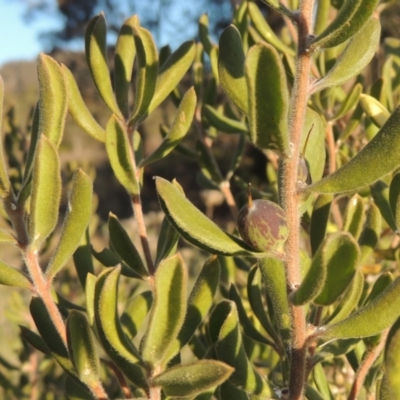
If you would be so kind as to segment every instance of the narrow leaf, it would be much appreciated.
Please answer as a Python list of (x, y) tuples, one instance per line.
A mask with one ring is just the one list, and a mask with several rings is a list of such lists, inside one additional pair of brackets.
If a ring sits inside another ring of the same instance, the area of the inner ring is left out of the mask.
[(359, 257), (359, 249), (357, 244), (353, 238), (348, 234), (343, 232), (338, 232), (329, 236), (322, 245), (321, 260), (327, 271), (327, 275), (324, 286), (321, 292), (314, 302), (320, 305), (328, 305), (333, 303), (346, 289), (349, 285), (355, 273)]
[(121, 322), (125, 329), (125, 330), (132, 341), (134, 337), (135, 338), (143, 322), (147, 315), (150, 310), (153, 299), (153, 295), (151, 291), (145, 291), (133, 297), (121, 317)]
[(333, 198), (332, 194), (320, 194), (317, 198), (314, 204), (311, 218), (310, 231), (310, 239), (312, 252), (313, 256), (317, 251), (320, 245), (323, 241), (325, 237), (326, 232), (329, 219), (331, 203)]
[(61, 142), (64, 131), (65, 121), (68, 105), (67, 88), (63, 73), (58, 63), (50, 57), (41, 53), (39, 57), (38, 64), (39, 96), (39, 133), (44, 135), (58, 148)]
[(370, 186), (371, 195), (376, 205), (379, 209), (381, 215), (391, 229), (395, 232), (397, 228), (396, 226), (396, 222), (393, 215), (390, 203), (390, 190), (386, 183), (380, 180)]
[[(313, 93), (332, 86), (339, 86), (358, 74), (368, 65), (375, 53), (380, 37), (380, 22), (372, 17), (366, 24), (350, 41), (343, 52), (339, 57), (334, 65), (324, 77), (317, 81), (312, 85), (311, 92)], [(351, 4), (352, 0), (349, 0), (347, 2)]]
[(136, 385), (142, 388), (146, 388), (147, 384), (143, 367), (137, 351), (125, 335), (120, 324), (119, 317), (117, 313), (118, 297), (118, 284), (120, 273), (120, 268), (118, 267), (113, 269), (107, 270), (100, 274), (97, 280), (95, 291), (94, 304), (96, 304), (95, 311), (95, 321), (99, 339), (104, 349), (109, 356), (118, 366), (125, 375)]
[[(316, 183), (308, 187), (312, 191), (323, 193), (336, 193), (354, 191), (360, 188), (371, 184), (383, 176), (389, 173), (400, 165), (400, 161), (397, 155), (400, 150), (400, 107), (398, 107), (378, 133), (361, 151), (346, 164), (332, 174)], [(379, 158), (379, 163), (375, 162)], [(364, 173), (368, 170), (368, 174)]]
[(386, 345), (385, 352), (384, 365), (385, 375), (384, 377), (386, 389), (388, 393), (387, 399), (397, 399), (400, 395), (400, 383), (399, 376), (398, 372), (400, 367), (400, 324), (399, 319), (395, 324), (390, 331)]
[(94, 268), (93, 264), (89, 233), (89, 229), (87, 229), (81, 240), (81, 241), (78, 247), (75, 251), (73, 255), (73, 259), (76, 271), (80, 282), (83, 288), (87, 287), (86, 286), (86, 279), (88, 274), (94, 274)]
[(371, 203), (367, 212), (366, 219), (361, 235), (359, 239), (359, 243), (361, 254), (360, 263), (362, 264), (372, 252), (377, 244), (379, 240), (381, 234), (382, 226), (382, 220), (381, 215), (377, 206), (373, 203)]
[(252, 47), (248, 53), (245, 64), (245, 71), (249, 100), (248, 110), (249, 124), (252, 141), (255, 145), (264, 149), (274, 149), (286, 155), (289, 151), (288, 128), (287, 122), (288, 120), (288, 105), (289, 99), (285, 71), (281, 60), (278, 53), (271, 45), (264, 43), (259, 43)]
[(189, 297), (185, 319), (178, 336), (172, 345), (169, 352), (170, 357), (178, 353), (181, 348), (187, 344), (209, 311), (213, 303), (214, 297), (217, 290), (220, 278), (220, 272), (221, 268), (218, 258), (214, 255), (207, 260), (204, 265), (200, 274), (197, 279)]
[(40, 140), (36, 156), (33, 173), (32, 194), (30, 207), (31, 211), (29, 223), (29, 232), (32, 245), (38, 250), (42, 244), (53, 231), (57, 224), (61, 191), (60, 162), (55, 145), (43, 135)]
[(234, 25), (230, 25), (221, 34), (219, 42), (219, 48), (218, 71), (220, 83), (222, 87), (233, 102), (237, 106), (244, 112), (247, 113), (248, 107), (248, 92), (244, 69), (245, 63), (245, 56), (242, 44), (242, 40), (239, 31)]
[(88, 66), (94, 82), (101, 97), (109, 109), (120, 118), (122, 118), (121, 112), (114, 97), (108, 66), (107, 49), (107, 44), (106, 39), (107, 33), (107, 29), (105, 17), (103, 13), (101, 13), (90, 21), (87, 27), (85, 35), (85, 49)]
[(250, 248), (242, 241), (229, 235), (223, 231), (185, 198), (184, 194), (173, 184), (162, 178), (156, 176), (156, 186), (161, 206), (169, 219), (171, 223), (186, 240), (212, 253), (230, 255), (249, 254)]
[(264, 16), (261, 12), (257, 4), (252, 2), (248, 2), (248, 9), (251, 20), (255, 28), (262, 38), (264, 40), (273, 46), (278, 50), (283, 53), (293, 57), (295, 53), (293, 49), (285, 45), (276, 35), (273, 30), (270, 26), (266, 21)]
[(336, 120), (341, 118), (347, 114), (354, 108), (355, 108), (358, 102), (360, 95), (362, 92), (363, 88), (361, 83), (357, 83), (347, 95), (345, 101), (344, 100), (340, 107), (333, 119)]
[[(8, 194), (10, 187), (10, 182), (8, 176), (4, 157), (3, 148), (3, 142), (1, 134), (0, 137), (0, 197), (5, 198)], [(4, 86), (4, 83), (2, 78), (0, 75), (0, 134), (1, 132), (3, 112)]]
[(153, 380), (154, 385), (161, 386), (166, 395), (176, 397), (191, 396), (195, 396), (205, 391), (210, 388), (218, 385), (227, 380), (234, 370), (233, 368), (221, 362), (214, 360), (200, 360), (190, 364), (180, 365), (169, 369), (165, 372), (156, 376)]
[(105, 142), (105, 132), (95, 119), (87, 107), (82, 97), (75, 79), (71, 71), (62, 63), (61, 67), (66, 83), (68, 95), (68, 111), (79, 127), (81, 128), (92, 137), (101, 142)]
[(156, 260), (155, 263), (157, 265), (164, 259), (169, 257), (175, 254), (177, 250), (178, 241), (179, 239), (179, 235), (176, 229), (172, 226), (167, 217), (164, 217), (161, 226), (157, 244)]
[(1, 261), (0, 262), (0, 284), (2, 285), (18, 287), (29, 289), (32, 289), (32, 284), (27, 276), (20, 271), (14, 268)]
[(42, 337), (33, 331), (26, 327), (19, 325), (20, 330), (22, 335), (27, 341), (31, 346), (40, 351), (44, 354), (50, 354), (50, 352)]
[(202, 107), (202, 114), (210, 125), (214, 127), (220, 131), (227, 133), (248, 133), (248, 128), (244, 123), (225, 116), (224, 114), (207, 104)]
[(131, 87), (131, 82), (136, 52), (134, 37), (133, 26), (139, 26), (139, 21), (137, 15), (133, 15), (124, 22), (120, 29), (115, 49), (114, 62), (114, 76), (115, 94), (119, 109), (120, 109), (125, 117), (128, 117), (129, 113), (129, 94)]
[(261, 272), (262, 278), (267, 290), (267, 293), (272, 303), (274, 316), (283, 341), (287, 344), (289, 343), (291, 335), (291, 317), (289, 303), (286, 292), (286, 282), (284, 266), (282, 261), (271, 257), (261, 258), (258, 264)]
[(144, 279), (150, 275), (143, 263), (142, 259), (137, 250), (135, 246), (131, 240), (128, 234), (121, 224), (118, 219), (114, 214), (110, 213), (109, 216), (108, 223), (110, 246), (115, 253), (124, 261), (127, 266), (133, 270), (136, 274)]
[(72, 256), (75, 251), (78, 247), (81, 240), (88, 226), (92, 213), (92, 195), (93, 187), (92, 182), (89, 176), (79, 169), (74, 175), (73, 179), (71, 196), (69, 200), (68, 209), (64, 221), (59, 242), (55, 252), (47, 267), (46, 272), (48, 277), (53, 278), (63, 267)]
[(231, 306), (231, 310), (222, 324), (219, 334), (216, 349), (218, 359), (233, 367), (234, 371), (230, 377), (230, 379), (235, 385), (239, 386), (245, 391), (258, 395), (268, 397), (272, 397), (272, 389), (266, 380), (254, 369), (246, 355), (240, 332), (238, 315), (236, 306), (232, 301)]
[(312, 51), (319, 48), (327, 48), (336, 46), (344, 42), (360, 31), (372, 15), (377, 5), (378, 0), (346, 0), (338, 13), (336, 17), (328, 27), (311, 42), (310, 50)]
[(89, 387), (93, 393), (99, 393), (99, 391), (104, 391), (100, 378), (100, 361), (97, 352), (96, 343), (88, 321), (85, 315), (78, 311), (74, 310), (69, 313), (66, 325), (67, 325), (67, 337), (69, 353), (78, 375), (79, 379)]
[(393, 324), (400, 315), (400, 278), (398, 278), (390, 285), (378, 296), (364, 307), (351, 314), (348, 318), (337, 323), (326, 327), (320, 327), (316, 335), (326, 341), (337, 339), (358, 338), (372, 336), (378, 334)]
[(355, 194), (349, 201), (346, 208), (343, 230), (349, 232), (356, 239), (358, 239), (361, 233), (365, 217), (365, 210), (364, 203), (362, 197), (357, 194)]
[(176, 339), (184, 321), (186, 310), (186, 300), (187, 272), (180, 255), (176, 255), (161, 262), (157, 269), (155, 280), (154, 299), (150, 316), (149, 324), (142, 343), (142, 355), (144, 360), (154, 367), (163, 366), (166, 356), (170, 347)]
[(400, 232), (400, 173), (397, 173), (392, 179), (390, 184), (389, 195), (390, 209), (391, 207), (392, 214), (394, 218), (396, 227)]
[(137, 55), (137, 65), (138, 67), (136, 75), (134, 106), (129, 122), (129, 126), (134, 126), (146, 113), (153, 97), (155, 89), (158, 72), (158, 52), (150, 32), (142, 27), (133, 26), (134, 38)]
[(143, 167), (164, 157), (170, 153), (181, 141), (185, 136), (189, 130), (192, 123), (195, 111), (197, 98), (194, 88), (192, 86), (185, 94), (180, 104), (176, 114), (170, 131), (156, 150), (149, 156), (140, 162), (139, 167)]
[(139, 184), (134, 170), (132, 157), (133, 157), (128, 138), (126, 129), (118, 119), (113, 115), (107, 124), (106, 129), (106, 147), (108, 156), (113, 170), (118, 180), (130, 194), (135, 194), (139, 193)]
[(324, 249), (324, 245), (322, 245), (313, 257), (311, 265), (297, 290), (291, 293), (290, 298), (291, 302), (296, 305), (302, 305), (307, 303), (311, 301), (317, 297), (321, 292), (324, 287), (327, 276), (327, 269), (328, 265), (323, 259)]
[(162, 101), (169, 95), (182, 79), (192, 64), (195, 56), (195, 44), (193, 41), (183, 42), (181, 46), (171, 54), (162, 66), (160, 70), (156, 81), (156, 85), (153, 98), (152, 99), (147, 112), (150, 113), (161, 104)]
[(365, 94), (360, 94), (360, 104), (362, 108), (366, 114), (377, 127), (381, 128), (386, 122), (389, 119), (390, 115), (389, 111), (377, 100), (373, 97)]

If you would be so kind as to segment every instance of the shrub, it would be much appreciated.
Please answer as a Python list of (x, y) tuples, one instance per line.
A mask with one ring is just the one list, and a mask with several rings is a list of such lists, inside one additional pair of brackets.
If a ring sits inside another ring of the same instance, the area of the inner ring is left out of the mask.
[[(331, 5), (320, 1), (313, 15), (313, 0), (303, 0), (295, 12), (275, 0), (268, 0), (268, 4), (284, 16), (288, 23), (280, 38), (271, 30), (255, 3), (246, 0), (236, 10), (232, 24), (223, 31), (217, 46), (208, 35), (206, 14), (199, 21), (200, 42), (186, 42), (171, 54), (166, 47), (158, 53), (151, 35), (134, 15), (123, 24), (115, 49), (112, 83), (107, 59), (105, 15), (97, 15), (88, 26), (86, 36), (86, 59), (97, 90), (112, 114), (105, 128), (100, 126), (88, 111), (69, 68), (43, 54), (38, 58), (39, 100), (34, 113), (29, 151), (16, 176), (6, 165), (6, 158), (1, 155), (0, 192), (10, 228), (0, 231), (0, 240), (18, 248), (25, 267), (23, 271), (0, 262), (0, 283), (31, 291), (30, 313), (38, 332), (21, 325), (21, 335), (30, 345), (60, 365), (65, 375), (65, 390), (70, 399), (142, 398), (233, 399), (328, 399), (348, 394), (348, 400), (375, 394), (380, 400), (400, 397), (398, 373), (399, 347), (400, 280), (397, 276), (400, 178), (399, 99), (400, 40), (386, 38), (379, 59), (379, 77), (373, 69), (363, 72), (373, 58), (380, 38), (380, 22), (373, 17), (377, 0), (346, 0), (331, 21)], [(92, 180), (81, 168), (74, 173), (60, 237), (49, 261), (43, 267), (40, 256), (57, 226), (62, 188), (59, 151), (67, 112), (84, 131), (104, 144), (115, 176), (130, 195), (141, 245), (139, 251), (118, 218), (111, 213), (108, 221), (109, 247), (98, 253), (91, 249), (88, 228), (93, 213)], [(155, 185), (164, 215), (155, 255), (151, 252), (141, 201), (144, 168), (168, 156), (174, 150), (197, 159), (202, 169), (197, 181), (207, 188), (221, 190), (234, 218), (239, 217), (239, 234), (222, 230), (189, 201), (179, 183), (155, 176)], [(139, 125), (170, 95), (178, 105), (172, 125), (160, 128), (164, 139), (152, 154), (144, 154)], [(266, 187), (250, 186), (241, 176), (240, 161), (248, 141), (267, 156)], [(53, 292), (53, 281), (72, 257), (85, 297), (84, 305), (70, 302)], [(210, 254), (188, 294), (188, 271), (179, 249), (179, 237)], [(220, 132), (235, 135), (236, 148), (227, 171), (221, 171), (213, 147)], [(120, 316), (121, 275), (142, 283)], [(248, 203), (240, 213), (230, 183), (243, 193), (249, 191)], [(193, 85), (182, 94), (181, 79), (190, 71)], [(191, 149), (182, 141), (190, 131), (197, 144)], [(92, 256), (105, 266), (95, 275)], [(6, 148), (10, 165), (15, 149), (11, 146)], [(10, 385), (8, 396), (18, 396), (18, 389)], [(134, 77), (133, 98), (131, 92), (132, 73)]]

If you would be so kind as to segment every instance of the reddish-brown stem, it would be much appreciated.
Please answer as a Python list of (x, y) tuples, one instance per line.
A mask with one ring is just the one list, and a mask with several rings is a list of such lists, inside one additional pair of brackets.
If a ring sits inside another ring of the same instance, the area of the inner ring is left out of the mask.
[(101, 362), (106, 365), (111, 369), (112, 369), (117, 379), (122, 391), (125, 398), (129, 399), (133, 398), (133, 395), (127, 382), (124, 376), (120, 370), (114, 363), (110, 361), (105, 359), (101, 359)]
[(336, 147), (333, 133), (332, 124), (328, 122), (326, 130), (326, 137), (328, 152), (328, 158), (329, 164), (328, 166), (329, 170), (329, 174), (332, 174), (336, 169)]
[(224, 180), (220, 185), (219, 184), (220, 189), (223, 194), (232, 214), (236, 221), (238, 214), (238, 210), (231, 190), (229, 181)]
[(380, 341), (377, 346), (369, 350), (365, 356), (361, 365), (357, 372), (349, 395), (347, 400), (356, 400), (359, 394), (367, 374), (385, 346), (386, 340), (390, 329), (386, 329), (382, 334)]
[[(150, 275), (154, 275), (155, 271), (155, 267), (152, 259), (147, 233), (147, 231), (144, 219), (143, 211), (140, 194), (140, 188), (136, 194), (131, 194), (132, 207), (137, 223), (142, 247), (148, 270)], [(127, 127), (127, 132), (129, 140), (130, 146), (130, 153), (132, 165), (139, 182), (139, 172), (140, 170), (137, 165), (134, 153), (132, 136), (135, 131), (135, 127)]]
[[(300, 284), (299, 250), (300, 242), (299, 238), (300, 226), (300, 220), (298, 215), (299, 199), (297, 187), (297, 178), (300, 153), (301, 133), (302, 135), (309, 90), (310, 70), (312, 61), (307, 46), (308, 39), (311, 31), (313, 0), (302, 0), (300, 6), (297, 20), (298, 30), (298, 53), (296, 67), (296, 73), (291, 101), (291, 109), (289, 126), (291, 153), (283, 159), (283, 167), (282, 204), (285, 210), (288, 223), (289, 233), (285, 248), (287, 285), (290, 290)], [(306, 372), (306, 360), (307, 348), (306, 343), (307, 333), (304, 307), (291, 305), (292, 325), (291, 352), (289, 383), (289, 400), (299, 400), (303, 398), (304, 385)]]
[(24, 254), (25, 261), (30, 277), (31, 278), (36, 292), (43, 302), (49, 314), (51, 319), (65, 346), (67, 349), (67, 341), (65, 325), (64, 321), (55, 302), (50, 292), (50, 286), (41, 269), (39, 264), (37, 251), (27, 248)]

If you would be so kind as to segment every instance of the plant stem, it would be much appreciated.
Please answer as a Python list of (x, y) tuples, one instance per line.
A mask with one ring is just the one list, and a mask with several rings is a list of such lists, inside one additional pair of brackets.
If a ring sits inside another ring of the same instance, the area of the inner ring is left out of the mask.
[[(311, 30), (313, 0), (303, 0), (300, 4), (300, 9), (297, 17), (298, 33), (298, 50), (295, 79), (291, 101), (291, 111), (289, 123), (289, 128), (291, 148), (291, 154), (283, 159), (283, 175), (282, 204), (286, 212), (288, 223), (289, 233), (285, 248), (286, 262), (286, 276), (288, 289), (291, 290), (300, 284), (299, 249), (300, 243), (299, 239), (300, 221), (298, 214), (299, 202), (300, 197), (297, 193), (297, 180), (301, 138), (305, 117), (309, 88), (309, 79), (311, 64), (311, 56), (307, 48), (307, 43)], [(303, 398), (307, 351), (306, 342), (307, 334), (304, 307), (291, 305), (292, 323), (291, 353), (289, 383), (289, 400), (299, 400)]]
[(352, 386), (351, 391), (348, 397), (348, 400), (356, 400), (362, 387), (365, 380), (367, 374), (385, 346), (387, 337), (389, 332), (389, 328), (382, 333), (380, 341), (377, 346), (368, 351), (364, 358), (362, 363), (356, 374), (355, 379)]

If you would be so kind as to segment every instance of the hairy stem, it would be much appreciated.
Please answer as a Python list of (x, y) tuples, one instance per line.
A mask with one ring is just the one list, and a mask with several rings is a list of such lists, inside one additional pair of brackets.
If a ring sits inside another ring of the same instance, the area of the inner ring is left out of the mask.
[[(297, 193), (297, 178), (300, 153), (300, 146), (309, 92), (309, 79), (311, 64), (311, 56), (307, 48), (307, 43), (311, 30), (313, 0), (303, 0), (300, 5), (297, 21), (298, 29), (298, 52), (294, 85), (291, 101), (291, 111), (289, 125), (289, 129), (291, 148), (291, 154), (283, 159), (282, 171), (283, 175), (282, 204), (286, 212), (289, 230), (289, 235), (285, 246), (286, 262), (286, 274), (288, 290), (293, 290), (300, 282), (299, 249), (300, 243), (299, 239), (300, 221), (298, 214), (299, 202), (300, 197)], [(291, 305), (292, 323), (291, 354), (291, 365), (289, 379), (289, 400), (299, 400), (303, 398), (304, 384), (306, 372), (306, 356), (307, 350), (306, 343), (307, 333), (304, 307)]]
[(348, 397), (348, 400), (356, 400), (359, 394), (364, 382), (367, 375), (372, 366), (384, 348), (389, 331), (387, 328), (382, 334), (380, 341), (377, 346), (368, 351), (364, 358), (362, 363), (356, 374), (355, 379), (352, 386), (351, 391)]

